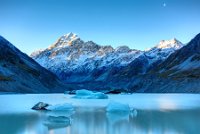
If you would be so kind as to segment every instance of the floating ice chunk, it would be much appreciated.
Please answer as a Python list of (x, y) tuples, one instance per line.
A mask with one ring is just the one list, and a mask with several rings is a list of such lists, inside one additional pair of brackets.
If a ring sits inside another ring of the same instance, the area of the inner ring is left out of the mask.
[(82, 89), (83, 90), (78, 90), (77, 89), (76, 94), (73, 98), (82, 99), (106, 99), (109, 97), (107, 95), (101, 92), (93, 92), (88, 90)]
[(45, 109), (52, 111), (70, 111), (74, 110), (74, 108), (72, 104), (66, 103), (64, 104), (59, 104), (51, 106), (49, 106)]
[(47, 129), (54, 129), (63, 128), (68, 126), (71, 125), (71, 119), (67, 117), (63, 116), (56, 117), (52, 116), (48, 116), (46, 120), (43, 124), (49, 128)]
[(125, 112), (129, 113), (130, 112), (130, 108), (128, 104), (124, 104), (116, 102), (110, 102), (107, 106), (106, 111), (109, 112)]
[(108, 96), (105, 94), (101, 92), (95, 92), (97, 93), (93, 93), (94, 98), (97, 99), (108, 99)]
[(82, 90), (77, 90), (76, 93), (77, 96), (91, 96), (89, 95), (93, 94), (93, 92), (85, 89), (80, 89)]

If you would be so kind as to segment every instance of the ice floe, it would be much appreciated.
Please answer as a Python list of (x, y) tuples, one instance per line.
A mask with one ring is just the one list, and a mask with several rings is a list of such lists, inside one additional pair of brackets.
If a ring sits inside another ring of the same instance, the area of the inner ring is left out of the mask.
[(53, 105), (51, 107), (51, 105), (46, 108), (47, 110), (54, 111), (69, 111), (74, 110), (74, 109), (73, 105), (68, 103), (63, 103), (65, 104), (61, 104)]
[(76, 95), (72, 97), (74, 98), (81, 99), (108, 99), (108, 96), (105, 94), (101, 92), (94, 92), (84, 89), (80, 90), (78, 90), (76, 91)]

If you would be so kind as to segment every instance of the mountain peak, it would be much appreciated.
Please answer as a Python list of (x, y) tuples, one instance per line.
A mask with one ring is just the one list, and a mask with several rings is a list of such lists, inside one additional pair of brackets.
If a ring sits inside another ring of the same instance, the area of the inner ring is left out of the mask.
[(156, 47), (156, 48), (163, 49), (173, 48), (177, 49), (182, 47), (184, 45), (182, 43), (175, 38), (174, 38), (170, 40), (161, 40), (157, 46)]
[(71, 32), (63, 36), (64, 37), (69, 40), (71, 39), (72, 40), (79, 37), (78, 36), (78, 35), (74, 33)]
[(79, 38), (78, 35), (71, 32), (63, 36), (58, 40), (59, 42), (60, 44), (61, 42), (61, 46), (65, 46), (66, 45), (71, 46), (72, 42), (78, 39)]
[(57, 47), (62, 47), (60, 48), (67, 46), (71, 46), (73, 42), (79, 39), (80, 39), (77, 34), (75, 34), (71, 32), (67, 34), (60, 37), (57, 41), (57, 42), (50, 46), (49, 49), (51, 49)]

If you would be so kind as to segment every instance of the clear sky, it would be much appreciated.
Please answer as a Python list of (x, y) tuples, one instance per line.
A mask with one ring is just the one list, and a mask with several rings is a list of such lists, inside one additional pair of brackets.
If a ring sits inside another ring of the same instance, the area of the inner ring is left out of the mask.
[(60, 36), (70, 32), (76, 33), (85, 41), (92, 40), (97, 43), (103, 45), (111, 45), (115, 47), (122, 45), (127, 45), (131, 48), (143, 50), (153, 46), (163, 39), (170, 39), (175, 37), (184, 43), (186, 43), (197, 34), (200, 33), (200, 0), (0, 0), (0, 34), (6, 38), (21, 50), (26, 53), (29, 54), (35, 50), (47, 47), (56, 41)]

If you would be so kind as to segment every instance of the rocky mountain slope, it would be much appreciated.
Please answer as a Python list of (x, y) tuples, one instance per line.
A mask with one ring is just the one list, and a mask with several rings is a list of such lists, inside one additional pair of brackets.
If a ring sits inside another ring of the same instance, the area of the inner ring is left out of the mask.
[[(131, 71), (127, 74), (132, 76), (145, 73), (154, 66), (166, 59), (169, 55), (182, 47), (184, 45), (176, 39), (174, 39), (167, 41), (162, 41), (157, 45), (149, 50), (143, 51), (132, 49), (126, 46), (121, 46), (115, 49), (110, 46), (102, 46), (95, 43), (91, 41), (85, 42), (79, 38), (76, 34), (70, 33), (65, 35), (58, 39), (56, 43), (52, 45), (48, 48), (43, 50), (37, 51), (31, 54), (31, 57), (37, 61), (41, 65), (54, 73), (61, 79), (66, 83), (76, 84), (79, 83), (101, 82), (108, 81), (113, 79), (116, 73), (120, 73), (122, 70), (126, 70), (130, 69)], [(139, 69), (138, 66), (142, 66)]]
[(170, 58), (167, 59), (161, 64), (156, 68), (153, 70), (158, 71), (162, 74), (164, 73), (167, 76), (179, 78), (185, 77), (194, 78), (199, 78), (200, 76), (200, 34), (198, 34), (195, 38), (191, 40), (188, 44), (178, 51), (177, 51), (168, 57)]
[(43, 93), (56, 92), (60, 92), (64, 90), (67, 85), (63, 85), (57, 77), (57, 76), (52, 73), (41, 66), (28, 56), (20, 51), (9, 42), (7, 40), (0, 36), (0, 92), (5, 92), (26, 93)]
[(154, 91), (157, 92), (185, 92), (190, 92), (199, 93), (200, 91), (200, 34), (199, 34), (194, 38), (185, 46), (179, 50), (170, 55), (166, 60), (153, 69), (150, 73), (157, 74), (158, 78), (163, 81), (161, 83), (157, 84), (158, 89)]
[[(134, 67), (131, 67), (127, 69), (122, 69), (109, 84), (116, 88), (118, 87), (129, 90), (131, 92), (148, 92), (153, 93), (151, 92), (158, 93), (166, 92), (169, 93), (199, 93), (200, 91), (200, 34), (198, 34), (195, 38), (190, 41), (189, 43), (173, 53), (166, 59), (152, 68), (146, 73), (141, 75), (136, 75), (134, 76), (129, 74), (132, 71), (130, 70)], [(129, 73), (128, 77), (123, 75), (126, 73)], [(116, 83), (120, 78), (120, 82)], [(119, 86), (121, 85), (126, 85), (124, 86)], [(139, 68), (142, 66), (138, 66)]]

